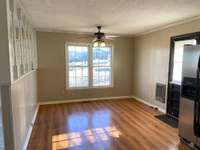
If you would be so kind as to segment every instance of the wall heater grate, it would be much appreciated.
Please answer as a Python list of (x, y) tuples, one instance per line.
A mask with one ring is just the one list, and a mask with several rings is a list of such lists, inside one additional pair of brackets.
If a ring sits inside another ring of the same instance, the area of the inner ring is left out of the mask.
[(165, 103), (166, 91), (166, 85), (161, 83), (156, 83), (156, 100), (161, 102), (164, 103)]

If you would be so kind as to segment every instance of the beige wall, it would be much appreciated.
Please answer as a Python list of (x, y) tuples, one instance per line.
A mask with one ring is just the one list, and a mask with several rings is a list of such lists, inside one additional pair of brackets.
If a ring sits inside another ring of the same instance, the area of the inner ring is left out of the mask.
[[(0, 3), (0, 71), (0, 99), (1, 103), (0, 114), (2, 116), (2, 120), (0, 123), (1, 128), (4, 130), (0, 137), (1, 141), (0, 140), (1, 148), (3, 144), (3, 146), (6, 150), (10, 150), (14, 149), (13, 131), (12, 112), (10, 96), (10, 81), (11, 83), (10, 74), (10, 70), (9, 51), (9, 30), (8, 26), (9, 22), (8, 15), (7, 13), (9, 9), (9, 1), (7, 0), (1, 0)], [(2, 138), (4, 139), (4, 143), (2, 142)], [(5, 146), (4, 144), (5, 142)]]
[(29, 128), (30, 128), (33, 117), (35, 112), (37, 101), (37, 73), (36, 71), (32, 71), (20, 79), (14, 82), (11, 86), (11, 95), (13, 114), (14, 136), (15, 144), (15, 150), (22, 150), (28, 133)]
[(1, 0), (0, 3), (0, 70), (1, 68), (0, 77), (0, 85), (6, 85), (10, 84), (10, 72), (9, 63), (10, 65), (9, 58), (9, 37), (8, 32), (9, 34), (8, 23), (8, 16), (7, 12), (9, 8), (9, 5), (8, 0)]
[(89, 98), (106, 97), (123, 96), (127, 96), (131, 95), (132, 89), (132, 56), (132, 39), (128, 38), (118, 38), (112, 43), (114, 46), (114, 87), (112, 88), (98, 89), (76, 90), (66, 90), (66, 81), (65, 74), (66, 76), (65, 61), (65, 42), (85, 43), (89, 43), (92, 39), (87, 40), (83, 38), (79, 38), (88, 35), (76, 35), (60, 33), (37, 32), (38, 54), (39, 71), (38, 76), (38, 87), (39, 101), (50, 101), (59, 100), (78, 99)]
[(170, 54), (170, 37), (183, 34), (200, 31), (200, 20), (196, 20), (189, 23), (181, 24), (182, 25), (177, 25), (173, 27), (141, 36), (134, 38), (134, 48), (133, 61), (134, 59), (133, 66), (133, 95), (146, 101), (150, 103), (158, 106), (164, 109), (166, 108), (165, 104), (161, 104), (155, 101), (155, 82), (159, 82), (167, 84), (168, 78), (169, 52)]
[[(33, 118), (37, 101), (37, 83), (36, 79), (37, 73), (33, 72), (25, 75), (18, 80), (12, 83), (11, 78), (12, 72), (13, 60), (12, 62), (13, 47), (17, 45), (12, 42), (13, 35), (12, 37), (10, 32), (14, 33), (13, 27), (14, 23), (11, 23), (11, 18), (15, 13), (12, 12), (9, 6), (14, 4), (14, 0), (1, 0), (0, 3), (0, 70), (1, 68), (0, 77), (0, 98), (2, 106), (0, 109), (0, 112), (2, 112), (5, 147), (6, 150), (22, 150), (27, 136), (28, 131), (30, 127), (32, 118)], [(10, 14), (13, 13), (13, 15)], [(16, 46), (15, 49), (16, 51)]]

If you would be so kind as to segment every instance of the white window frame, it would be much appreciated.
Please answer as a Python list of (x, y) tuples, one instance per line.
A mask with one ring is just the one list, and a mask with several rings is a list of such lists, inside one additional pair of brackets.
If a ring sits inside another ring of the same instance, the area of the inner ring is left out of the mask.
[[(97, 86), (93, 86), (93, 48), (92, 44), (86, 43), (67, 43), (66, 41), (65, 46), (65, 62), (66, 68), (65, 66), (66, 73), (65, 71), (66, 77), (66, 89), (69, 90), (74, 90), (91, 89), (108, 88), (113, 88), (114, 86), (114, 46), (110, 44), (106, 45), (106, 47), (110, 47), (111, 49), (111, 84), (107, 86), (108, 85)], [(69, 73), (68, 56), (68, 46), (81, 46), (88, 47), (88, 86), (86, 87), (69, 87)]]

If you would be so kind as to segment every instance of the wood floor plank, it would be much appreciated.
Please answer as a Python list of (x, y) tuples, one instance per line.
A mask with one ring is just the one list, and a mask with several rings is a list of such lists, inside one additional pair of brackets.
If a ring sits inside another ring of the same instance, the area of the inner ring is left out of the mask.
[(190, 149), (179, 141), (178, 130), (160, 121), (153, 116), (160, 114), (160, 112), (153, 110), (149, 107), (137, 101), (130, 99), (125, 99), (123, 100), (116, 100), (98, 101), (83, 103), (60, 104), (41, 106), (36, 119), (30, 141), (29, 140), (28, 150), (188, 150)]

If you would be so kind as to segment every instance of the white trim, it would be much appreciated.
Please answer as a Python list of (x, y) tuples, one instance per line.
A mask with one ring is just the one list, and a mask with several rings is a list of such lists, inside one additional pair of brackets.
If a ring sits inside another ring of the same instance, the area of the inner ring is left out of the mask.
[(179, 25), (192, 22), (193, 21), (200, 19), (200, 15), (197, 16), (188, 18), (183, 20), (168, 24), (158, 27), (156, 27), (152, 29), (146, 31), (136, 34), (134, 34), (136, 35), (132, 37), (136, 37), (149, 34), (155, 32), (163, 30), (168, 28), (173, 27), (177, 25)]
[[(91, 88), (97, 88), (95, 89), (101, 88), (99, 89), (104, 88), (114, 88), (114, 45), (112, 44), (106, 44), (105, 48), (106, 47), (110, 47), (111, 49), (111, 65), (109, 66), (101, 66), (104, 67), (111, 67), (111, 83), (110, 85), (106, 85), (94, 86), (93, 83), (93, 67), (94, 67), (96, 67), (92, 65), (94, 64), (92, 62), (90, 67), (91, 67), (91, 72), (92, 76), (91, 74), (92, 79)], [(92, 60), (90, 61), (93, 61), (93, 46), (91, 46), (91, 53), (92, 55), (90, 59)]]
[(78, 46), (87, 47), (88, 54), (89, 54), (90, 46), (90, 44), (88, 43), (76, 43), (66, 42), (65, 45), (65, 67), (66, 71), (65, 74), (66, 80), (65, 78), (66, 84), (65, 82), (66, 88), (66, 90), (81, 89), (85, 89), (89, 88), (89, 56), (87, 61), (88, 63), (88, 65), (86, 66), (80, 66), (83, 67), (87, 67), (88, 69), (88, 86), (84, 87), (75, 87), (73, 88), (69, 87), (69, 69), (68, 54), (68, 47), (71, 46)]
[(78, 90), (76, 91), (81, 90), (87, 90), (100, 89), (105, 89), (114, 88), (114, 86), (94, 86), (90, 87), (79, 87), (75, 88), (77, 87), (66, 89), (68, 91), (73, 91)]
[(117, 97), (107, 97), (93, 98), (80, 99), (68, 100), (57, 100), (45, 102), (38, 102), (39, 107), (41, 105), (43, 105), (56, 104), (69, 103), (84, 102), (96, 101), (107, 100), (111, 100), (126, 99), (130, 99), (133, 97), (131, 96), (119, 96)]
[(142, 99), (135, 96), (132, 96), (133, 99), (143, 103), (144, 104), (148, 105), (149, 106), (154, 108), (158, 108), (158, 110), (164, 113), (166, 113), (166, 109), (165, 111), (164, 109), (150, 103)]
[(34, 115), (29, 128), (28, 131), (26, 138), (24, 143), (23, 150), (26, 150), (30, 139), (33, 127), (34, 124), (38, 113), (39, 107), (39, 105), (37, 105), (35, 111)]
[[(65, 67), (66, 71), (65, 78), (66, 83), (65, 86), (66, 90), (82, 90), (87, 89), (85, 90), (92, 89), (96, 89), (101, 88), (99, 89), (106, 88), (113, 88), (114, 86), (114, 45), (110, 44), (108, 44), (104, 47), (109, 47), (111, 50), (111, 65), (107, 67), (112, 67), (111, 68), (111, 85), (93, 86), (93, 67), (94, 67), (92, 62), (93, 58), (93, 47), (91, 43), (81, 43), (65, 42)], [(87, 47), (88, 49), (88, 65), (86, 66), (79, 66), (82, 67), (88, 67), (88, 86), (84, 87), (69, 87), (69, 71), (68, 54), (68, 46), (80, 46)], [(106, 67), (108, 66), (104, 66)]]
[(11, 86), (12, 85), (23, 79), (27, 76), (28, 76), (33, 73), (38, 71), (36, 70), (38, 69), (34, 69), (34, 70), (29, 71), (31, 72), (26, 73), (17, 79), (11, 82)]

